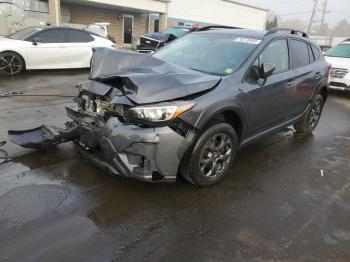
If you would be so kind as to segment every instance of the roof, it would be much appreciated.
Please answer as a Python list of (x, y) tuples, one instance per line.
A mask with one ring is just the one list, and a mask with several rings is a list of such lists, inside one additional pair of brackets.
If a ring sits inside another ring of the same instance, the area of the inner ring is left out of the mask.
[(288, 35), (293, 37), (302, 39), (306, 39), (310, 42), (314, 42), (309, 38), (303, 37), (299, 35), (295, 34), (292, 34), (285, 31), (279, 31), (272, 33), (268, 34), (267, 35), (268, 31), (257, 30), (245, 29), (222, 29), (216, 28), (218, 29), (199, 32), (200, 33), (211, 33), (228, 34), (232, 34), (236, 35), (249, 37), (261, 39), (269, 37), (284, 36)]
[[(216, 33), (225, 34), (236, 34), (242, 36), (252, 37), (256, 38), (260, 38), (261, 39), (265, 37), (266, 31), (253, 30), (245, 29), (214, 29), (216, 30), (201, 31), (197, 33), (201, 33), (218, 34)], [(196, 33), (195, 31), (194, 33)]]

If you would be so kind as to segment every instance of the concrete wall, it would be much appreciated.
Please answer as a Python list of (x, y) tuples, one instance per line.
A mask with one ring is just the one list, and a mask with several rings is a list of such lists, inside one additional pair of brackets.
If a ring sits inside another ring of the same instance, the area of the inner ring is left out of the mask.
[(185, 20), (191, 20), (195, 22), (233, 26), (245, 28), (263, 30), (264, 28), (267, 12), (266, 10), (254, 8), (249, 6), (235, 3), (236, 2), (221, 0), (174, 0), (169, 4), (168, 17)]
[(166, 12), (166, 1), (164, 0), (70, 0), (68, 1), (72, 3), (85, 4), (83, 3), (92, 4), (98, 4), (98, 5), (107, 7), (108, 6), (117, 6), (127, 8), (131, 8), (141, 10), (148, 10), (154, 12), (162, 12), (162, 13)]

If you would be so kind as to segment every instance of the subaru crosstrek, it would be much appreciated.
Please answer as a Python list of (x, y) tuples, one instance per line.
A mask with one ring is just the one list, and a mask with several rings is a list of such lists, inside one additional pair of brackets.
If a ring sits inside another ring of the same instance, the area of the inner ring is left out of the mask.
[(208, 186), (217, 182), (230, 172), (237, 156), (238, 149), (253, 141), (291, 125), (299, 132), (307, 134), (314, 130), (319, 121), (328, 91), (328, 66), (318, 46), (303, 33), (276, 29), (265, 32), (237, 29), (217, 29), (191, 33), (156, 52), (152, 56), (118, 51), (111, 49), (96, 49), (93, 59), (93, 64), (89, 80), (78, 84), (79, 94), (75, 99), (76, 107), (66, 107), (67, 114), (72, 120), (62, 129), (43, 126), (34, 129), (22, 131), (9, 131), (9, 136), (12, 141), (24, 147), (42, 148), (68, 141), (74, 141), (78, 149), (94, 163), (114, 174), (154, 182), (158, 181), (175, 182), (179, 173), (188, 181), (197, 186)]

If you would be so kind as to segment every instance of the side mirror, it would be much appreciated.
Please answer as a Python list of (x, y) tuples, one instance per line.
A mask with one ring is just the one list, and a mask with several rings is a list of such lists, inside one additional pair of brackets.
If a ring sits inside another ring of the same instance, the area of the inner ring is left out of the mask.
[(275, 65), (268, 63), (264, 63), (261, 65), (260, 72), (260, 78), (264, 79), (265, 80), (270, 76), (271, 76), (274, 71), (275, 71), (276, 67)]
[(37, 46), (36, 45), (41, 42), (41, 39), (36, 37), (35, 38), (34, 37), (32, 41), (33, 45)]

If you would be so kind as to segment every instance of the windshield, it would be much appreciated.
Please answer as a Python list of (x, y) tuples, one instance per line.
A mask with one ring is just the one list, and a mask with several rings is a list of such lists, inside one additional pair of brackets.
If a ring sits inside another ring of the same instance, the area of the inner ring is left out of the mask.
[(237, 70), (241, 64), (245, 61), (257, 46), (261, 40), (253, 38), (241, 37), (233, 35), (191, 33), (186, 36), (175, 41), (171, 44), (164, 47), (152, 55), (155, 57), (162, 60), (174, 63), (181, 66), (206, 73), (216, 75), (227, 75)]
[(325, 55), (331, 57), (339, 57), (350, 58), (350, 44), (340, 44), (336, 46), (328, 51)]
[(24, 29), (16, 32), (7, 36), (7, 38), (18, 40), (26, 40), (29, 36), (38, 31), (42, 30), (42, 28), (33, 27), (29, 27), (29, 28)]
[(165, 30), (162, 32), (167, 34), (171, 34), (175, 35), (178, 38), (180, 38), (187, 34), (190, 30), (186, 28), (169, 28)]

